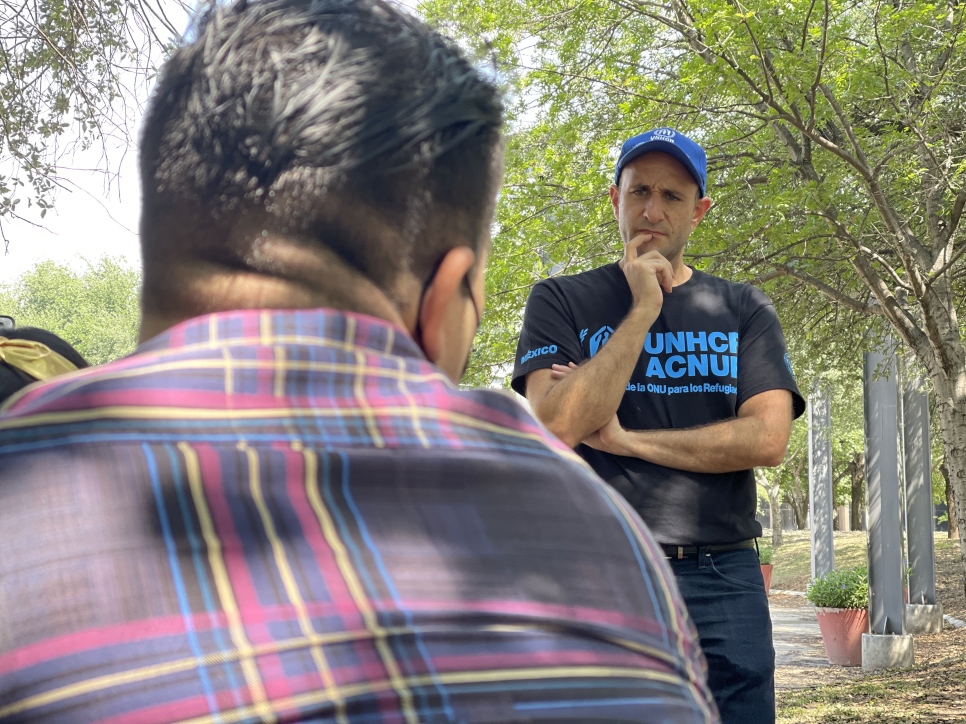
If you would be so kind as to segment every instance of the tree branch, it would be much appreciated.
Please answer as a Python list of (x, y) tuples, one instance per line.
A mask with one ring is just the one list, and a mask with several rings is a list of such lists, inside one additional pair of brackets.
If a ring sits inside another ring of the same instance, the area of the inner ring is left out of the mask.
[(805, 283), (831, 299), (855, 312), (865, 315), (884, 313), (880, 307), (857, 300), (827, 284), (821, 280), (809, 274), (796, 269), (786, 264), (773, 263), (773, 271), (752, 280), (751, 284), (759, 284), (781, 276), (789, 276)]
[(865, 254), (883, 266), (893, 279), (897, 285), (909, 291), (913, 291), (909, 283), (901, 279), (895, 270), (882, 256), (868, 248), (860, 245), (857, 249), (858, 252)]
[(927, 278), (925, 284), (927, 288), (931, 287), (938, 279), (961, 258), (966, 251), (966, 244), (964, 244), (949, 260)]
[(955, 199), (949, 215), (948, 226), (945, 237), (945, 242), (948, 243), (952, 238), (960, 222), (966, 203), (966, 189), (959, 192)]
[(873, 178), (869, 164), (864, 152), (855, 134), (854, 129), (847, 115), (826, 83), (819, 83), (819, 89), (830, 105), (841, 123), (855, 154), (856, 158), (863, 166), (863, 173), (867, 172), (870, 180)]

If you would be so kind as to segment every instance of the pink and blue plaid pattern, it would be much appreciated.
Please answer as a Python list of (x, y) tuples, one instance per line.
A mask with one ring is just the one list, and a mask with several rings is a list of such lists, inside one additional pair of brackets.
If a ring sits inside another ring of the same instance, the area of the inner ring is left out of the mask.
[(716, 720), (693, 630), (661, 554), (636, 514), (508, 396), (494, 391), (460, 391), (431, 366), (404, 332), (374, 318), (325, 310), (255, 311), (216, 314), (191, 320), (152, 340), (128, 358), (28, 389), (0, 417), (0, 722), (159, 724), (171, 722), (446, 722), (601, 721), (708, 722)]

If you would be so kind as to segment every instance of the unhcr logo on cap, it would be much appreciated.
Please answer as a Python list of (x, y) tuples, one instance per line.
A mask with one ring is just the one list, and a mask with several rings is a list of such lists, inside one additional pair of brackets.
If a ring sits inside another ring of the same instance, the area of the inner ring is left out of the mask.
[(614, 184), (619, 185), (622, 171), (626, 164), (645, 153), (655, 151), (670, 154), (683, 164), (696, 181), (701, 195), (704, 196), (707, 184), (707, 157), (702, 147), (685, 134), (668, 127), (660, 127), (629, 138), (622, 145), (614, 176)]

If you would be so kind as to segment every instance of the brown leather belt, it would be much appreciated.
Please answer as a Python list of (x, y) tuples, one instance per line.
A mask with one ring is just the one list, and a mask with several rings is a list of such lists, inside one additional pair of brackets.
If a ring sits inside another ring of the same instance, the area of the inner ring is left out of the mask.
[(755, 539), (749, 539), (738, 543), (720, 545), (690, 546), (684, 546), (662, 545), (661, 547), (668, 559), (677, 559), (696, 558), (699, 554), (699, 550), (703, 550), (707, 552), (720, 552), (736, 550), (755, 547)]

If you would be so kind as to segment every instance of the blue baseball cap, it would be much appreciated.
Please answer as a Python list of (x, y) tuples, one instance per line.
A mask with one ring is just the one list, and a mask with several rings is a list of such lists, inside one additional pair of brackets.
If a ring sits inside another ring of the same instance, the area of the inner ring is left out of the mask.
[(707, 157), (703, 148), (691, 139), (675, 129), (665, 127), (651, 130), (627, 139), (622, 145), (620, 155), (615, 170), (614, 183), (618, 185), (622, 170), (631, 161), (648, 152), (659, 151), (673, 156), (683, 164), (693, 177), (698, 185), (701, 196), (705, 196), (707, 181)]

